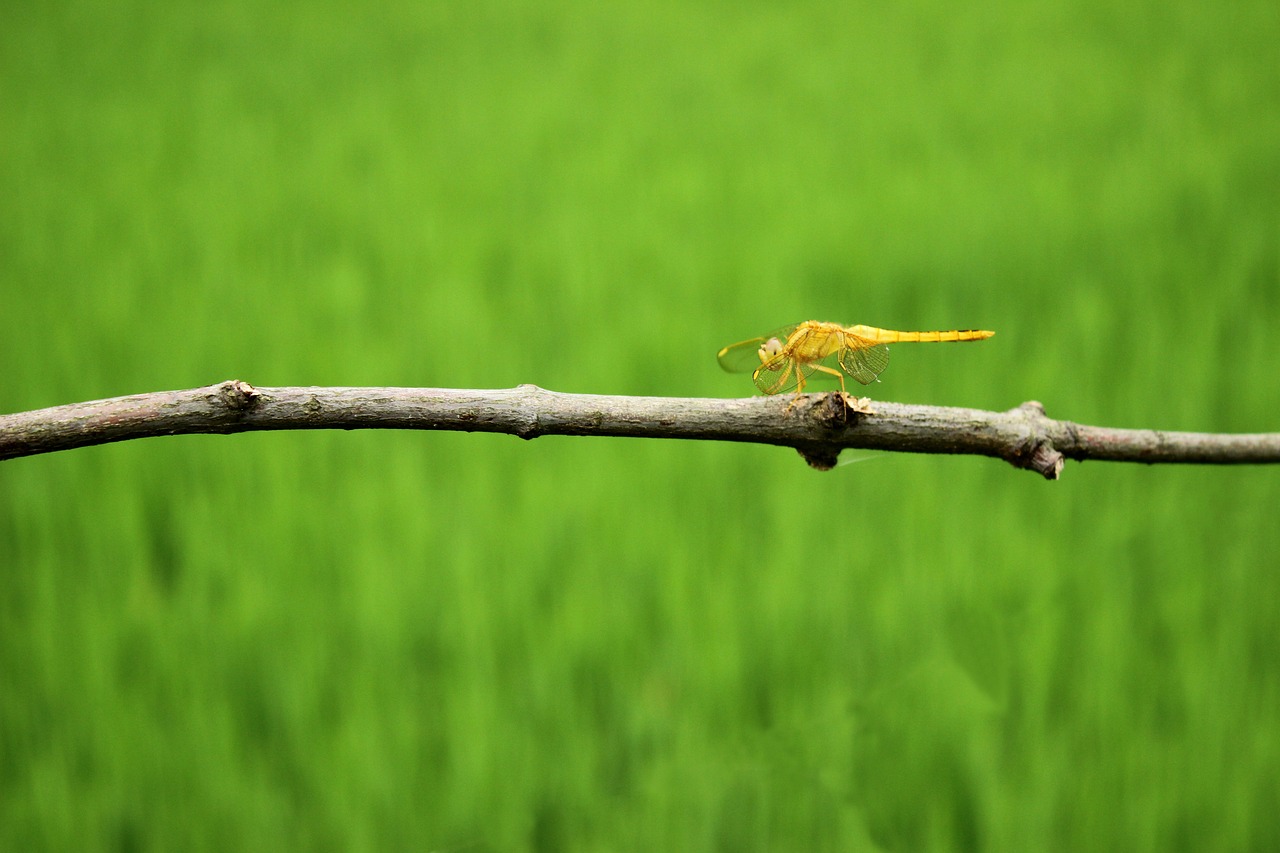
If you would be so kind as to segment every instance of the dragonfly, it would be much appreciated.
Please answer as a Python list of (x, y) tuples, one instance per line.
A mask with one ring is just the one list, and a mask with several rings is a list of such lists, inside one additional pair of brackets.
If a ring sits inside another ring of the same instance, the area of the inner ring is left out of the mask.
[(798, 398), (803, 392), (807, 381), (815, 372), (835, 376), (839, 381), (842, 394), (846, 396), (844, 380), (847, 375), (863, 385), (873, 384), (888, 364), (889, 352), (887, 344), (905, 342), (959, 342), (983, 340), (993, 336), (995, 332), (982, 330), (921, 331), (898, 331), (863, 325), (844, 326), (833, 322), (807, 321), (788, 326), (767, 335), (746, 340), (723, 347), (718, 354), (719, 364), (728, 372), (751, 372), (756, 387), (766, 396), (795, 390)]

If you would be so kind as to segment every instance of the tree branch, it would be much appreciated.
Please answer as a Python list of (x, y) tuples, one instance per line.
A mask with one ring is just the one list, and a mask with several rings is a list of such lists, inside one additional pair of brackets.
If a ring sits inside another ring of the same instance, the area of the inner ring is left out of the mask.
[(235, 380), (197, 389), (134, 395), (0, 416), (0, 460), (145, 437), (181, 434), (221, 434), (260, 430), (381, 428), (499, 432), (528, 439), (555, 434), (745, 441), (794, 447), (814, 468), (831, 468), (842, 448), (987, 455), (1056, 480), (1066, 459), (1178, 463), (1240, 464), (1280, 462), (1280, 434), (1211, 434), (1112, 429), (1049, 419), (1040, 403), (1029, 402), (1005, 412), (865, 401), (832, 394), (808, 394), (793, 403), (789, 398), (718, 399), (614, 396), (559, 393), (528, 385), (500, 390), (293, 387), (260, 388)]

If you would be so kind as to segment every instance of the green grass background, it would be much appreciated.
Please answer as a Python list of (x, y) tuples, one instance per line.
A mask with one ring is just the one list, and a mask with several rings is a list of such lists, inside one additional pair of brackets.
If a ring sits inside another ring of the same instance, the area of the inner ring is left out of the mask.
[[(1280, 848), (1280, 477), (1271, 469), (1070, 464), (1056, 485), (987, 459), (883, 455), (819, 475), (786, 449), (736, 444), (392, 432), (290, 433), (146, 440), (0, 463), (0, 847), (17, 850), (1256, 850)], [(876, 398), (1001, 409), (1039, 398), (1052, 416), (1114, 426), (1213, 431), (1276, 430), (1280, 285), (1280, 15), (1274, 2), (787, 3), (215, 3), (9, 3), (0, 30), (0, 412), (240, 378), (259, 385), (515, 386), (620, 394), (747, 396), (750, 379), (717, 370), (719, 346), (810, 317), (901, 328), (992, 328), (999, 334), (981, 345), (897, 347)]]

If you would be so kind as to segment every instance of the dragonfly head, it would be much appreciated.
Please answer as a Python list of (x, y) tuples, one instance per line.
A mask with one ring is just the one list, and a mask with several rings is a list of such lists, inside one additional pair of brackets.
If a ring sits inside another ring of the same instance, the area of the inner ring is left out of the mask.
[(759, 348), (758, 353), (760, 359), (762, 363), (766, 363), (783, 351), (783, 344), (778, 337), (771, 337)]

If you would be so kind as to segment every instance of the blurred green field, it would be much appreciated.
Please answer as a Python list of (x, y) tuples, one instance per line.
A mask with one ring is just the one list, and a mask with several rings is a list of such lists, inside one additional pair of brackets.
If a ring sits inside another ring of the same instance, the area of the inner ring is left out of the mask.
[[(712, 443), (387, 432), (289, 433), (148, 440), (0, 463), (0, 848), (18, 850), (1280, 850), (1280, 469), (1070, 464), (1056, 485), (987, 459), (881, 455), (820, 475), (783, 448)], [(998, 331), (983, 345), (895, 347), (878, 399), (1002, 409), (1039, 398), (1053, 417), (1114, 426), (1216, 431), (1280, 430), (1275, 332), (1280, 326), (1280, 19), (1275, 2), (1003, 3), (958, 11), (941, 4), (521, 3), (223, 3), (11, 3), (0, 31), (0, 413), (237, 378), (261, 385), (515, 386), (617, 394), (747, 396), (751, 381), (717, 370), (718, 347), (798, 319)]]

